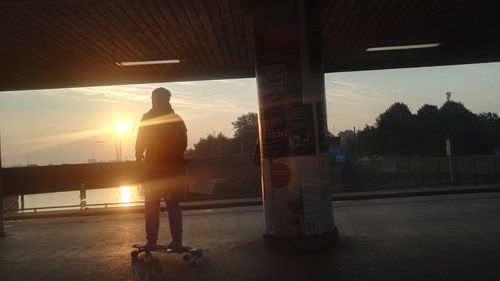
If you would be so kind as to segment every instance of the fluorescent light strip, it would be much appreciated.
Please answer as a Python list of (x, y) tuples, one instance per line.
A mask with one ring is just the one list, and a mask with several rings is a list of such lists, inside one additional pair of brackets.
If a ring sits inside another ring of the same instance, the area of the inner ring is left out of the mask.
[(116, 62), (116, 65), (119, 66), (135, 66), (146, 65), (165, 64), (171, 64), (180, 63), (180, 60), (176, 59), (173, 59), (169, 60), (159, 60), (141, 61), (121, 62)]
[(367, 48), (366, 50), (367, 52), (378, 51), (384, 51), (401, 50), (414, 49), (427, 48), (431, 48), (440, 46), (440, 43), (430, 43), (428, 44), (423, 44), (407, 45), (391, 46), (379, 47), (375, 47)]

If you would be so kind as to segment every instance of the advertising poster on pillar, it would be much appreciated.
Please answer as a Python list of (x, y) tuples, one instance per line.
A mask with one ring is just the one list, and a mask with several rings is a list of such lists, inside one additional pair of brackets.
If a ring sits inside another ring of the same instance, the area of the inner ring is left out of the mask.
[(262, 131), (263, 150), (264, 158), (271, 158), (283, 157), (288, 155), (288, 131), (286, 121), (286, 109), (283, 107), (276, 107), (272, 108), (264, 109), (262, 118), (263, 122)]
[(266, 160), (266, 165), (269, 165), (269, 170), (264, 173), (267, 182), (270, 182), (272, 188), (268, 188), (266, 196), (272, 204), (271, 211), (268, 217), (268, 222), (267, 229), (278, 235), (299, 235), (321, 233), (331, 230), (333, 227), (333, 214), (331, 200), (331, 193), (327, 181), (327, 175), (326, 157), (306, 156), (296, 158), (282, 158), (270, 160)]
[(309, 104), (293, 105), (287, 109), (283, 107), (276, 107), (264, 110), (263, 127), (263, 134), (264, 158), (288, 157), (307, 155), (315, 155), (314, 125), (312, 105)]
[(269, 172), (267, 181), (271, 183), (272, 187), (270, 194), (273, 204), (271, 217), (272, 223), (268, 230), (272, 230), (273, 233), (281, 235), (300, 235), (304, 234), (304, 210), (302, 190), (300, 183), (299, 174), (291, 169), (293, 165), (289, 158), (282, 158), (269, 161)]
[(323, 233), (332, 229), (333, 227), (333, 213), (331, 199), (331, 192), (328, 183), (327, 156), (323, 155), (321, 156), (317, 156), (305, 157), (301, 159), (300, 180), (300, 185), (302, 188), (302, 193), (304, 205), (304, 224), (305, 233), (311, 234), (314, 233)]
[(289, 150), (287, 156), (291, 156), (314, 155), (315, 153), (314, 128), (313, 111), (311, 104), (303, 104), (290, 107), (289, 118), (289, 135), (288, 146)]
[(271, 108), (285, 107), (291, 104), (302, 103), (302, 98), (300, 74), (299, 55), (297, 51), (283, 51), (281, 52), (276, 52), (258, 60), (257, 64), (257, 74), (259, 86), (258, 91), (259, 97), (259, 101), (264, 108)]
[(300, 41), (298, 22), (297, 5), (296, 1), (278, 1), (276, 9), (263, 9), (259, 11), (256, 27), (257, 77), (258, 84), (259, 102), (261, 109), (260, 116), (262, 127), (262, 150), (264, 158), (270, 159), (280, 157), (289, 157), (315, 154), (314, 114), (312, 104), (303, 104), (303, 92), (301, 72)]

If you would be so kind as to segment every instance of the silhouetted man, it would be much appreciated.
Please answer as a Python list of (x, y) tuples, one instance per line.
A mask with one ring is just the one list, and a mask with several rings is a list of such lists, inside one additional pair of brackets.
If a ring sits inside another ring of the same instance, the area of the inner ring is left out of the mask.
[(145, 161), (148, 167), (147, 172), (148, 182), (144, 189), (145, 203), (145, 222), (147, 246), (153, 247), (157, 245), (159, 222), (160, 200), (163, 196), (166, 203), (172, 241), (167, 245), (171, 248), (179, 250), (182, 246), (182, 216), (179, 204), (184, 193), (186, 169), (184, 155), (187, 145), (187, 129), (181, 117), (175, 114), (170, 104), (171, 93), (166, 88), (157, 88), (152, 93), (152, 108), (142, 118), (136, 141), (136, 161)]

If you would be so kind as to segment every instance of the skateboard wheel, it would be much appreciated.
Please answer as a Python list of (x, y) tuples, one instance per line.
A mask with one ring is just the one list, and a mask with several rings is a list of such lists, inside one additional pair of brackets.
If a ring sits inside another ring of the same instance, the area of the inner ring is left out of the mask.
[(130, 253), (132, 257), (136, 258), (138, 256), (139, 252), (135, 250)]

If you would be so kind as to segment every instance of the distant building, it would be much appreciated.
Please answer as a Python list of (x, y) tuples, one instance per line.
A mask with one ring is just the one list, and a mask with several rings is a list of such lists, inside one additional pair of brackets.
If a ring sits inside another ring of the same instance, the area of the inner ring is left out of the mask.
[(333, 147), (340, 147), (341, 142), (340, 141), (340, 137), (329, 136), (327, 140), (328, 144), (328, 145), (330, 148)]
[(89, 160), (88, 158), (88, 163), (95, 163), (98, 161), (94, 158), (90, 158)]
[(347, 143), (351, 140), (356, 138), (356, 135), (354, 131), (352, 130), (347, 130), (339, 132), (340, 142), (341, 147), (345, 147)]

